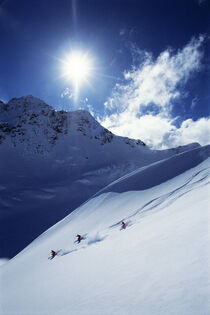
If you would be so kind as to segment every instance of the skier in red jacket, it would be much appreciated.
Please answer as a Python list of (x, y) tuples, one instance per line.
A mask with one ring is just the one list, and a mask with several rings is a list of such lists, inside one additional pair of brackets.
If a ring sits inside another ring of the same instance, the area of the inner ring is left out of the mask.
[(51, 259), (53, 259), (57, 254), (54, 250), (51, 250)]

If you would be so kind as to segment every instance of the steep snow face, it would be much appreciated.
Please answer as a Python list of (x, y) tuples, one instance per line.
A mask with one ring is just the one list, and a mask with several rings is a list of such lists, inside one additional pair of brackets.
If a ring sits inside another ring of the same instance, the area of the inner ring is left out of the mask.
[(122, 193), (131, 190), (144, 190), (160, 184), (172, 178), (173, 178), (189, 169), (194, 167), (202, 162), (210, 155), (210, 145), (201, 148), (197, 148), (177, 155), (170, 158), (159, 161), (144, 167), (136, 170), (129, 174), (128, 174), (112, 183), (97, 193), (96, 196), (106, 192), (118, 192)]
[(41, 233), (64, 217), (98, 191), (120, 177), (141, 167), (199, 146), (195, 144), (162, 151), (152, 151), (140, 140), (130, 139), (116, 136), (100, 125), (88, 112), (80, 110), (75, 112), (57, 111), (42, 101), (32, 96), (27, 96), (17, 99), (12, 99), (8, 104), (0, 103), (0, 174), (1, 178), (0, 189), (0, 217), (1, 223), (0, 236), (1, 240), (0, 257), (11, 257), (16, 254)]
[[(24, 314), (31, 315), (35, 312), (46, 315), (66, 314), (101, 315), (113, 314), (120, 315), (135, 314), (154, 315), (190, 315), (209, 315), (210, 303), (209, 299), (210, 293), (208, 271), (209, 253), (208, 249), (209, 195), (209, 153), (205, 147), (182, 156), (184, 173), (180, 173), (181, 165), (180, 156), (151, 166), (151, 174), (153, 178), (158, 177), (161, 170), (165, 175), (164, 181), (154, 186), (151, 181), (147, 188), (143, 190), (138, 190), (145, 178), (143, 169), (115, 183), (112, 187), (120, 191), (122, 182), (127, 181), (127, 190), (123, 192), (105, 192), (90, 200), (43, 234), (18, 255), (0, 268), (2, 307), (2, 314)], [(60, 250), (54, 260), (47, 260), (50, 249)], [(73, 243), (78, 232), (84, 237), (80, 244)], [(170, 178), (170, 168), (175, 169), (175, 173), (180, 175)], [(123, 219), (126, 223), (126, 229), (120, 230), (120, 224)], [(198, 161), (198, 155), (202, 156), (203, 163)], [(192, 168), (192, 160), (199, 164)], [(186, 163), (190, 169), (186, 170)]]

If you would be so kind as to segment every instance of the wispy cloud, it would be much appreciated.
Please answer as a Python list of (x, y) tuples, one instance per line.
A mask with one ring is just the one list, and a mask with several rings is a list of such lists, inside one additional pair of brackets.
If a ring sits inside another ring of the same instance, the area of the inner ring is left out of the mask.
[(191, 109), (193, 110), (196, 106), (199, 100), (199, 98), (197, 96), (193, 98), (191, 104)]
[(195, 121), (191, 119), (184, 120), (181, 125), (180, 128), (175, 128), (171, 133), (165, 134), (163, 141), (166, 147), (171, 145), (173, 143), (174, 146), (182, 145), (187, 144), (193, 142), (197, 142), (201, 144), (201, 145), (205, 145), (210, 143), (210, 118), (204, 118), (204, 117)]
[(65, 98), (72, 99), (73, 97), (73, 93), (69, 88), (65, 88), (62, 92), (61, 94), (61, 98)]
[(126, 32), (125, 28), (120, 29), (120, 33), (119, 31), (120, 36), (124, 36)]
[(116, 107), (119, 111), (119, 107), (123, 110), (127, 109), (140, 111), (142, 105), (144, 106), (153, 103), (159, 106), (164, 107), (169, 105), (170, 101), (180, 96), (179, 86), (185, 83), (193, 72), (199, 70), (202, 53), (199, 49), (205, 37), (201, 36), (197, 39), (193, 38), (189, 44), (175, 54), (169, 49), (161, 53), (155, 61), (152, 56), (152, 55), (146, 52), (136, 51), (136, 54), (140, 54), (144, 56), (144, 61), (138, 67), (133, 67), (130, 71), (124, 72), (125, 85), (116, 84), (111, 97), (108, 99), (107, 108), (111, 108)]
[[(152, 147), (159, 148), (174, 146), (174, 143), (178, 144), (185, 144), (189, 141), (198, 141), (205, 145), (206, 139), (202, 131), (208, 126), (209, 121), (204, 119), (200, 121), (194, 122), (188, 120), (182, 123), (180, 128), (175, 127), (175, 119), (171, 115), (171, 111), (175, 100), (181, 97), (185, 94), (184, 87), (189, 78), (196, 72), (200, 70), (203, 53), (201, 48), (204, 41), (204, 35), (198, 38), (194, 38), (182, 49), (176, 52), (171, 49), (164, 50), (155, 60), (150, 53), (136, 49), (135, 52), (141, 62), (138, 67), (133, 66), (130, 71), (124, 72), (124, 84), (116, 84), (111, 95), (105, 103), (106, 113), (105, 117), (101, 121), (102, 124), (117, 134), (134, 138), (139, 138), (144, 141)], [(194, 132), (194, 137), (192, 140), (185, 129), (189, 130), (193, 126), (198, 131), (199, 139)]]

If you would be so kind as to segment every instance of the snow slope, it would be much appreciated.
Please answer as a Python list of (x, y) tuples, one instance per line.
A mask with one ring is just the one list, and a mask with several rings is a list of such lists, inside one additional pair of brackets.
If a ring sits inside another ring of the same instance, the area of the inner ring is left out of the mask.
[[(2, 301), (1, 308), (1, 314), (8, 315), (15, 314), (28, 315), (37, 314), (112, 315), (134, 315), (138, 314), (151, 315), (208, 315), (210, 307), (209, 262), (209, 147), (204, 147), (196, 150), (176, 156), (160, 163), (154, 164), (147, 168), (146, 172), (151, 174), (153, 179), (164, 173), (164, 180), (160, 179), (154, 186), (151, 178), (146, 188), (141, 184), (144, 179), (145, 172), (144, 168), (110, 186), (102, 193), (91, 199), (60, 222), (44, 233), (14, 258), (0, 268), (1, 290)], [(47, 259), (50, 249), (61, 249), (58, 256), (51, 260)], [(76, 233), (80, 233), (86, 237), (79, 245), (74, 243)], [(127, 224), (126, 230), (120, 230), (120, 223), (123, 218)], [(175, 177), (170, 176), (172, 168)]]
[(57, 111), (39, 99), (32, 96), (28, 96), (20, 98), (14, 98), (7, 104), (0, 102), (0, 234), (1, 243), (0, 257), (12, 257), (48, 228), (60, 220), (102, 188), (124, 175), (138, 168), (183, 152), (199, 146), (198, 144), (194, 144), (169, 150), (157, 151), (150, 150), (141, 140), (130, 139), (116, 136), (100, 125), (88, 112), (81, 110), (73, 112)]

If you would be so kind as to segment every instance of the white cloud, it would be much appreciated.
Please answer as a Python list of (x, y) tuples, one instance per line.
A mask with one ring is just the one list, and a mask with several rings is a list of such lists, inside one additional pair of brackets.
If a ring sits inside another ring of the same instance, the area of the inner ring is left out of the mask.
[(65, 89), (61, 94), (61, 98), (65, 98), (65, 97), (69, 99), (73, 98), (73, 93), (69, 88), (65, 88)]
[(124, 78), (126, 82), (123, 86), (117, 83), (110, 98), (108, 99), (107, 108), (115, 108), (123, 110), (128, 109), (135, 112), (140, 110), (142, 105), (146, 106), (153, 103), (161, 107), (168, 106), (172, 100), (180, 96), (179, 85), (184, 84), (189, 78), (192, 73), (200, 69), (202, 53), (199, 49), (205, 37), (201, 36), (197, 39), (192, 39), (189, 44), (175, 54), (169, 49), (161, 53), (157, 59), (153, 60), (152, 55), (148, 53), (144, 52), (145, 58), (144, 62), (137, 69), (136, 67), (124, 73)]
[[(188, 120), (184, 121), (179, 129), (174, 125), (175, 119), (171, 117), (171, 111), (173, 104), (173, 100), (181, 97), (185, 92), (183, 89), (184, 85), (194, 72), (199, 71), (201, 67), (202, 52), (200, 49), (204, 40), (204, 35), (196, 39), (194, 38), (181, 50), (176, 53), (169, 49), (161, 53), (155, 61), (150, 53), (143, 52), (144, 60), (138, 67), (133, 67), (131, 70), (124, 73), (125, 84), (116, 84), (113, 90), (112, 94), (104, 104), (108, 114), (100, 121), (104, 126), (116, 134), (133, 138), (138, 138), (144, 141), (153, 148), (163, 148), (172, 147), (176, 145), (186, 144), (190, 142), (199, 142), (204, 145), (209, 141), (208, 136), (209, 120), (204, 118), (198, 121)], [(152, 103), (156, 108), (155, 112), (150, 109)]]
[(210, 118), (202, 118), (194, 122), (192, 119), (188, 119), (182, 122), (180, 128), (176, 128), (172, 133), (168, 135), (168, 139), (169, 143), (174, 143), (174, 146), (187, 144), (193, 142), (197, 142), (201, 144), (202, 145), (206, 145), (210, 143)]
[(143, 140), (145, 143), (151, 147), (160, 148), (162, 144), (165, 134), (171, 132), (175, 127), (168, 118), (158, 115), (154, 116), (150, 114), (142, 116), (143, 117), (138, 117), (134, 115), (130, 112), (125, 111), (119, 115), (118, 114), (114, 114), (106, 118), (102, 123), (103, 125), (114, 133), (118, 135), (139, 139)]
[(210, 144), (210, 118), (202, 118), (196, 121), (190, 119), (184, 120), (179, 128), (174, 125), (175, 119), (171, 119), (168, 117), (163, 117), (161, 114), (154, 116), (150, 114), (140, 117), (134, 116), (130, 113), (125, 112), (119, 115), (115, 114), (111, 115), (101, 122), (105, 127), (109, 129), (114, 133), (118, 135), (125, 136), (132, 138), (140, 139), (153, 149), (164, 149), (181, 145), (190, 144), (188, 143), (197, 142), (202, 145)]

